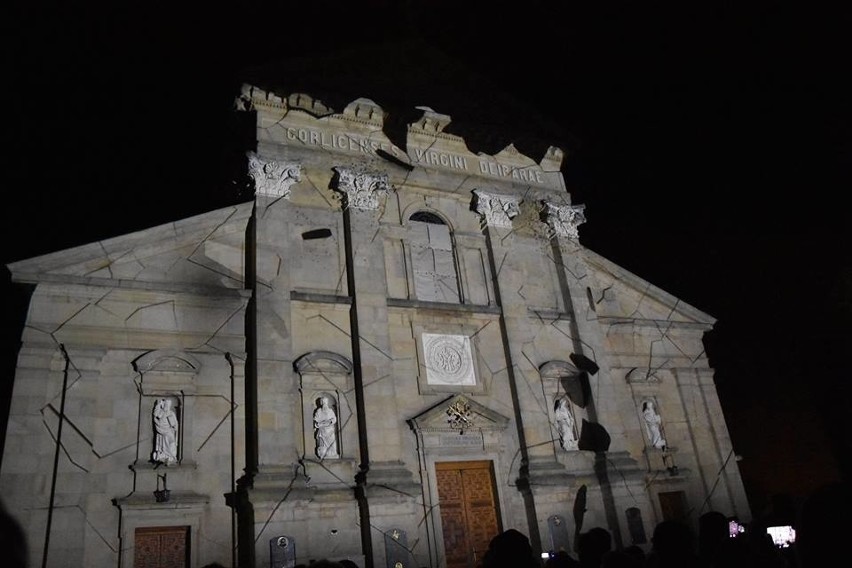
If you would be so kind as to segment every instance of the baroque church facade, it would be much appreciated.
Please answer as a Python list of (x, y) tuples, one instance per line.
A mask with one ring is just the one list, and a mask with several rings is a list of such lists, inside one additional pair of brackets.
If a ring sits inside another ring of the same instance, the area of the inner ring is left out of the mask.
[(611, 531), (615, 546), (637, 544), (648, 550), (653, 527), (662, 519), (681, 518), (694, 525), (702, 512), (717, 510), (746, 522), (751, 516), (702, 340), (715, 319), (582, 246), (579, 239), (585, 207), (573, 203), (560, 171), (564, 152), (552, 146), (538, 162), (509, 146), (493, 156), (469, 151), (463, 138), (444, 131), (451, 118), (427, 107), (407, 129), (404, 149), (384, 135), (385, 111), (369, 99), (357, 99), (340, 111), (304, 94), (279, 95), (246, 85), (238, 104), (256, 120), (257, 149), (247, 157), (255, 199), (174, 223), (10, 264), (13, 281), (34, 286), (18, 360), (0, 480), (0, 496), (27, 535), (31, 565), (140, 566), (294, 566), (322, 558), (354, 560), (360, 567), (475, 567), (493, 536), (512, 527), (529, 536), (535, 552), (574, 548), (578, 533), (599, 525)]

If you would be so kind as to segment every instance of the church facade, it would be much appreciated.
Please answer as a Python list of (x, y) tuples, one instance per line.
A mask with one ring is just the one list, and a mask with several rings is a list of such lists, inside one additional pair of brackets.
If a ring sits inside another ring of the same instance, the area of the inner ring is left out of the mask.
[(649, 547), (652, 529), (662, 519), (681, 518), (693, 523), (709, 509), (748, 521), (750, 513), (702, 340), (715, 319), (582, 246), (579, 239), (585, 207), (573, 203), (560, 171), (563, 153), (554, 146), (537, 162), (510, 146), (495, 155), (473, 154), (462, 138), (444, 131), (451, 118), (426, 107), (408, 128), (404, 149), (384, 135), (385, 111), (369, 99), (356, 99), (339, 112), (304, 94), (281, 96), (246, 85), (238, 105), (256, 119), (257, 149), (247, 157), (255, 188), (254, 200), (159, 227), (11, 264), (12, 280), (34, 286), (18, 361), (0, 481), (2, 501), (26, 532), (32, 565), (141, 566), (294, 566), (322, 558), (350, 558), (362, 567), (474, 567), (495, 534), (513, 527), (528, 536), (536, 552), (573, 548), (578, 533), (598, 525), (610, 530), (615, 544)]

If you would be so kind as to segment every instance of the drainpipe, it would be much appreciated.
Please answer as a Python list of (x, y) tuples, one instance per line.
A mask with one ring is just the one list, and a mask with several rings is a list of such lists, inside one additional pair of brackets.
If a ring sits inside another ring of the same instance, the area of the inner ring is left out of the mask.
[(70, 360), (63, 343), (59, 345), (60, 349), (65, 361), (63, 372), (63, 376), (60, 407), (59, 414), (59, 421), (57, 431), (53, 469), (47, 519), (42, 562), (42, 568), (47, 567), (48, 554), (56, 487), (58, 472), (58, 463), (60, 454), (62, 434), (68, 377), (68, 372)]
[(366, 491), (370, 460), (369, 455), (361, 357), (355, 274), (354, 252), (351, 236), (351, 220), (349, 206), (343, 208), (344, 242), (347, 282), (348, 291), (351, 301), (349, 315), (354, 384), (360, 458), (359, 471), (356, 475), (355, 497), (358, 502), (362, 549), (365, 559), (365, 568), (373, 568), (374, 564), (369, 505)]

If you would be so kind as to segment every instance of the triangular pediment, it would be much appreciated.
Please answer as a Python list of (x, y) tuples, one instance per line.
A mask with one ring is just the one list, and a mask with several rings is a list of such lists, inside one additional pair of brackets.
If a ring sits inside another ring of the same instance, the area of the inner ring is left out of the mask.
[(413, 430), (424, 432), (453, 432), (479, 430), (504, 430), (509, 422), (509, 418), (481, 404), (462, 394), (458, 394), (450, 397), (429, 408), (420, 414), (408, 420)]
[(13, 281), (27, 283), (49, 282), (112, 285), (141, 285), (239, 289), (244, 288), (245, 260), (245, 231), (252, 209), (252, 202), (216, 210), (174, 222), (48, 254), (8, 264)]
[(692, 325), (705, 329), (710, 329), (716, 321), (714, 317), (700, 310), (613, 262), (588, 249), (583, 249), (584, 256), (590, 269), (598, 291), (596, 296), (589, 299), (594, 305), (598, 317), (627, 318), (634, 320), (661, 321)]

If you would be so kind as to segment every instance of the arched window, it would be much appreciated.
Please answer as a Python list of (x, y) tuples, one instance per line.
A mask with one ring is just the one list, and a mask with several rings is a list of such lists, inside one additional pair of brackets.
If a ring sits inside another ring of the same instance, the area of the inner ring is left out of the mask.
[(419, 211), (410, 216), (410, 238), (412, 265), (416, 299), (421, 300), (454, 303), (460, 303), (459, 289), (451, 236), (449, 228), (441, 218), (431, 212)]

